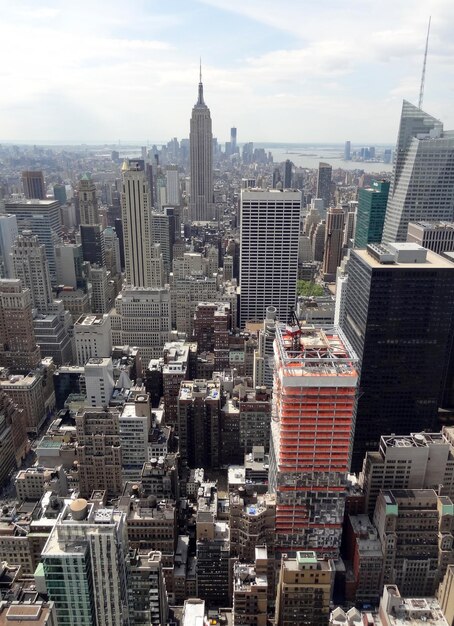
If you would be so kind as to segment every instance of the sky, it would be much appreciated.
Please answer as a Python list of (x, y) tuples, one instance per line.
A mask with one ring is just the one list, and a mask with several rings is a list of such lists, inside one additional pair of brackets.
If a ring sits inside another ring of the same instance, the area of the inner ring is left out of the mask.
[(205, 99), (211, 111), (214, 135), (222, 142), (228, 140), (231, 126), (238, 127), (238, 142), (312, 142), (395, 143), (403, 97), (417, 104), (428, 20), (432, 16), (423, 109), (443, 121), (446, 128), (454, 128), (454, 0), (90, 0), (0, 0), (0, 141), (63, 142), (164, 142), (173, 137), (188, 137), (191, 109), (196, 100), (201, 56)]

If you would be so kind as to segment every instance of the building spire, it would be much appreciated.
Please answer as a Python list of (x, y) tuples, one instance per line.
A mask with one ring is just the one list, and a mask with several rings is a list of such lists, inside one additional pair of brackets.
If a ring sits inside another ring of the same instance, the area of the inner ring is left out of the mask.
[(199, 77), (198, 96), (198, 100), (197, 104), (202, 105), (204, 104), (203, 94), (202, 73), (201, 59), (200, 57), (199, 73)]

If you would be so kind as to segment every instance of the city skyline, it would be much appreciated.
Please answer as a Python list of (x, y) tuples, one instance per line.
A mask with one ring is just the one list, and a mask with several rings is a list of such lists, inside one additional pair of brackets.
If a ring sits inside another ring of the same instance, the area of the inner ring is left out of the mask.
[[(197, 80), (199, 56), (202, 56), (204, 82), (213, 117), (213, 134), (221, 140), (228, 139), (230, 126), (238, 127), (238, 141), (277, 142), (305, 141), (330, 142), (394, 142), (402, 97), (417, 102), (428, 16), (432, 15), (424, 107), (449, 127), (454, 121), (449, 105), (451, 87), (445, 75), (454, 54), (450, 24), (454, 23), (454, 8), (445, 0), (407, 4), (386, 2), (376, 5), (326, 2), (321, 9), (288, 1), (278, 7), (269, 2), (243, 4), (221, 0), (172, 2), (171, 12), (152, 3), (139, 2), (133, 14), (121, 3), (89, 5), (83, 2), (76, 7), (51, 0), (39, 8), (21, 4), (13, 6), (0, 0), (5, 33), (0, 46), (6, 59), (14, 46), (14, 62), (2, 69), (6, 89), (0, 106), (6, 123), (0, 141), (29, 140), (103, 141), (110, 138), (144, 141), (146, 137), (188, 136), (188, 109), (193, 102), (193, 84)], [(31, 53), (34, 60), (32, 73), (29, 66)]]

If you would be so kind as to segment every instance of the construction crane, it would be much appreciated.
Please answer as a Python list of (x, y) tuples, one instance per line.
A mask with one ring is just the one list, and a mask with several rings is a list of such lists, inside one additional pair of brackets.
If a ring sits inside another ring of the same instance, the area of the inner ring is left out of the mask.
[(430, 15), (428, 25), (426, 41), (424, 57), (422, 73), (421, 80), (419, 96), (418, 107), (420, 109), (422, 108), (424, 92), (425, 78), (428, 49), (429, 38), (431, 21), (431, 17)]

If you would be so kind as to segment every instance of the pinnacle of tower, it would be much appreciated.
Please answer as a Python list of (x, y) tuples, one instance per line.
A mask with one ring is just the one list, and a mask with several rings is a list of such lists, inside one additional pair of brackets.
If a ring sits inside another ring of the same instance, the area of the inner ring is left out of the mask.
[(202, 73), (201, 58), (200, 60), (199, 77), (198, 94), (198, 98), (197, 105), (205, 105), (203, 97), (203, 88), (202, 77)]
[(129, 164), (127, 159), (124, 159), (121, 170), (122, 172), (130, 170), (129, 169)]

